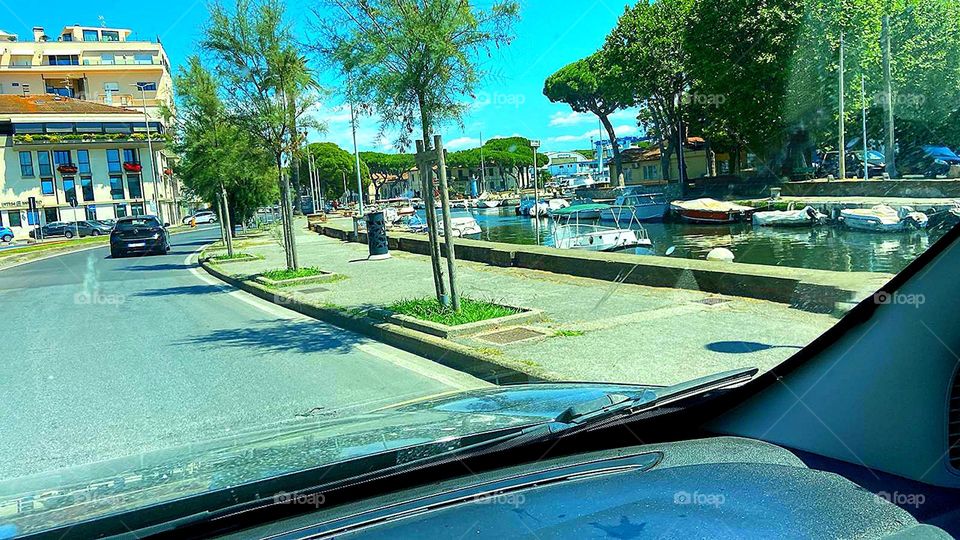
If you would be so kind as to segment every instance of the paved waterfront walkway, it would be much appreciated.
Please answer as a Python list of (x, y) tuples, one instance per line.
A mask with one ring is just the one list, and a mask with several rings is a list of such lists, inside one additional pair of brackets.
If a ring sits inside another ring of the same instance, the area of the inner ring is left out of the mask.
[[(558, 379), (669, 384), (723, 370), (752, 366), (769, 370), (837, 322), (834, 316), (804, 312), (779, 303), (683, 290), (631, 285), (516, 268), (503, 268), (462, 261), (458, 267), (462, 293), (473, 298), (542, 309), (548, 320), (527, 326), (545, 333), (544, 337), (510, 344), (498, 344), (472, 337), (456, 339), (489, 355), (510, 357), (554, 374)], [(433, 284), (428, 256), (394, 251), (390, 260), (368, 262), (366, 245), (344, 242), (308, 231), (301, 222), (296, 229), (301, 264), (339, 273), (348, 278), (332, 283), (296, 288), (313, 302), (351, 309), (388, 305), (398, 299), (433, 296)], [(258, 261), (228, 263), (219, 267), (232, 275), (246, 275), (284, 266), (282, 249), (270, 235), (238, 242), (240, 251), (264, 257)]]

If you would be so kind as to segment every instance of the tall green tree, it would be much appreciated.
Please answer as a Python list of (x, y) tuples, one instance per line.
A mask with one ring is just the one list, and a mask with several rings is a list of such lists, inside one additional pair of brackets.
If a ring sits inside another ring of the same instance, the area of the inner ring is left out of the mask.
[(562, 102), (568, 104), (573, 111), (594, 114), (598, 117), (606, 132), (612, 146), (615, 167), (610, 181), (618, 181), (622, 172), (620, 149), (614, 127), (609, 119), (610, 115), (633, 104), (633, 98), (623, 79), (622, 65), (602, 51), (567, 65), (548, 77), (544, 85), (543, 94), (552, 102)]
[(682, 98), (692, 82), (689, 72), (689, 52), (684, 39), (684, 31), (689, 22), (693, 0), (659, 0), (655, 2), (639, 2), (631, 7), (627, 7), (606, 39), (603, 49), (604, 65), (618, 67), (617, 77), (627, 88), (619, 93), (632, 96), (632, 103), (640, 106), (641, 112), (638, 120), (660, 143), (664, 178), (669, 178), (669, 160), (686, 134), (678, 133), (679, 127), (684, 119)]
[(285, 250), (288, 268), (297, 269), (298, 264), (293, 225), (292, 197), (289, 179), (285, 173), (285, 168), (302, 144), (303, 136), (297, 126), (304, 127), (311, 122), (307, 112), (317, 101), (317, 85), (304, 57), (298, 53), (299, 48), (285, 19), (283, 5), (277, 0), (237, 0), (230, 10), (217, 1), (210, 6), (210, 23), (201, 45), (216, 59), (218, 69), (228, 81), (228, 92), (235, 115), (272, 155), (281, 201)]
[[(442, 123), (452, 121), (459, 122), (468, 105), (464, 97), (471, 95), (484, 74), (480, 57), (512, 40), (512, 27), (519, 14), (519, 4), (514, 0), (498, 0), (486, 9), (478, 8), (466, 1), (434, 0), (319, 0), (315, 13), (320, 35), (314, 46), (340, 71), (348, 85), (348, 98), (371, 106), (379, 116), (382, 127), (399, 127), (398, 147), (409, 147), (415, 126), (419, 123), (422, 140), (430, 147), (433, 131)], [(442, 302), (446, 297), (435, 227), (431, 227), (431, 255), (437, 299)], [(427, 205), (428, 218), (435, 222), (432, 205)], [(433, 183), (422, 186), (426, 193), (432, 193)]]
[(360, 152), (360, 159), (370, 169), (371, 180), (379, 196), (380, 190), (385, 183), (392, 177), (401, 178), (410, 170), (415, 167), (415, 160), (413, 155), (400, 153)]

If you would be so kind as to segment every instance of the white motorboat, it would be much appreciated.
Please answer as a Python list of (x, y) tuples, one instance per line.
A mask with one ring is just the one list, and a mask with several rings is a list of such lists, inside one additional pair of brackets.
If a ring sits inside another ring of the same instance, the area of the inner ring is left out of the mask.
[[(631, 191), (627, 191), (618, 196), (614, 204), (611, 208), (600, 213), (600, 219), (604, 221), (618, 221), (622, 219), (645, 221), (657, 221), (662, 219), (667, 212), (669, 205), (662, 193), (639, 193)], [(630, 207), (632, 212), (612, 211), (618, 207)]]
[(762, 211), (754, 213), (752, 217), (753, 224), (759, 226), (783, 227), (798, 226), (807, 226), (821, 223), (827, 217), (809, 205), (801, 209), (795, 210), (773, 211)]
[(551, 214), (550, 213), (560, 209), (569, 207), (570, 203), (564, 199), (555, 198), (547, 200), (541, 200), (537, 205), (529, 207), (529, 217), (545, 217)]
[[(451, 229), (454, 237), (459, 237), (482, 234), (482, 229), (476, 220), (476, 219), (471, 216), (460, 216), (456, 217), (451, 217)], [(445, 231), (441, 220), (438, 230), (440, 235), (445, 235)]]
[(477, 199), (477, 206), (485, 208), (495, 208), (499, 207), (502, 201), (501, 199), (491, 197), (488, 192), (483, 192)]
[(530, 216), (530, 209), (534, 206), (535, 202), (535, 198), (531, 195), (523, 195), (518, 203), (515, 207), (515, 211), (516, 215), (521, 216)]
[[(631, 223), (632, 227), (627, 228), (606, 226), (593, 223), (581, 223), (581, 214), (588, 212), (609, 210), (611, 206), (602, 204), (593, 203), (570, 206), (553, 212), (554, 222), (552, 235), (554, 246), (559, 249), (575, 249), (591, 251), (618, 251), (635, 248), (652, 248), (652, 243), (646, 232), (636, 219)], [(623, 211), (630, 212), (626, 207)]]
[(841, 210), (839, 220), (846, 227), (854, 230), (884, 232), (897, 232), (907, 230), (911, 228), (922, 229), (926, 227), (928, 220), (926, 214), (914, 211), (912, 207), (904, 206), (898, 210), (886, 205), (878, 205), (871, 208), (861, 209), (847, 209)]

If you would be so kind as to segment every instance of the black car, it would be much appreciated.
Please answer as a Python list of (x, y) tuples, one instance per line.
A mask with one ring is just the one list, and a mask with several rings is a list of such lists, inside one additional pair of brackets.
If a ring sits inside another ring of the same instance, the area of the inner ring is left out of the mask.
[(95, 236), (109, 232), (104, 230), (101, 226), (94, 225), (87, 221), (67, 222), (60, 221), (49, 223), (40, 227), (40, 233), (38, 236), (38, 229), (33, 229), (28, 233), (31, 238), (38, 238), (64, 237), (68, 239), (78, 236), (80, 237)]
[(118, 258), (130, 253), (136, 253), (145, 254), (149, 253), (164, 254), (170, 251), (169, 236), (164, 224), (155, 216), (132, 216), (118, 219), (110, 235), (110, 248), (112, 258)]

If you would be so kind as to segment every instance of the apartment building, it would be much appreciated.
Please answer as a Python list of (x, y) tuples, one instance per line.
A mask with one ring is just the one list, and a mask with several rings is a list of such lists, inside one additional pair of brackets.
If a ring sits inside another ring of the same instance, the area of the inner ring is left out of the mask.
[[(32, 227), (49, 222), (112, 218), (134, 214), (156, 214), (173, 223), (180, 218), (179, 185), (173, 174), (174, 155), (166, 146), (166, 113), (173, 114), (173, 89), (169, 61), (160, 43), (134, 39), (132, 30), (72, 25), (51, 36), (41, 27), (34, 28), (29, 40), (0, 30), (0, 172), (0, 221), (25, 238)], [(41, 208), (35, 213), (27, 212), (27, 203), (32, 196)]]

